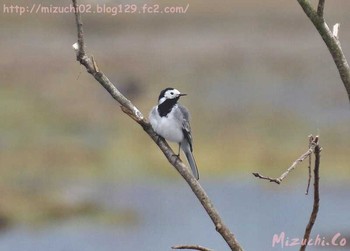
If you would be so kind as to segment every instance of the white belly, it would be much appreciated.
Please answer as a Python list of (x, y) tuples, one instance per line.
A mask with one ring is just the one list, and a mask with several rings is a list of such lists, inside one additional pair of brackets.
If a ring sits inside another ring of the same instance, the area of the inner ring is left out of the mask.
[(174, 113), (170, 112), (167, 117), (160, 117), (157, 113), (156, 118), (150, 120), (150, 122), (153, 128), (156, 133), (164, 138), (169, 141), (180, 143), (183, 139), (182, 125), (182, 121), (180, 125), (180, 121), (174, 119), (173, 114)]

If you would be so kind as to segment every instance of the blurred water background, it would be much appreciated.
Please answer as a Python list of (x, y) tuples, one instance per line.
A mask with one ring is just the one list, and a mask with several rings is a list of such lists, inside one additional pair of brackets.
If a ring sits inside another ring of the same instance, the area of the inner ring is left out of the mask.
[[(350, 112), (348, 98), (333, 61), (321, 38), (296, 1), (180, 1), (147, 1), (149, 5), (172, 6), (189, 6), (186, 14), (83, 14), (87, 51), (95, 57), (100, 68), (145, 115), (156, 102), (160, 89), (171, 86), (189, 94), (182, 102), (191, 110), (196, 159), (200, 168), (201, 182), (226, 222), (246, 250), (282, 250), (280, 246), (272, 247), (272, 234), (284, 232), (291, 238), (301, 238), (312, 208), (312, 194), (305, 196), (307, 165), (301, 165), (279, 186), (255, 179), (250, 173), (257, 171), (270, 176), (278, 176), (299, 156), (307, 150), (307, 135), (319, 133), (323, 147), (321, 163), (321, 208), (312, 236), (319, 234), (328, 238), (339, 232), (350, 242), (349, 158)], [(14, 1), (4, 0), (1, 5), (0, 48), (0, 251), (151, 250), (168, 250), (175, 244), (199, 244), (218, 250), (227, 250), (225, 243), (216, 233), (208, 217), (190, 190), (139, 126), (122, 113), (118, 105), (100, 85), (77, 63), (71, 45), (77, 40), (74, 14), (6, 13), (3, 8), (10, 5), (29, 6), (35, 4), (68, 6), (71, 1)], [(330, 26), (340, 22), (340, 37), (344, 53), (350, 58), (350, 2), (345, 0), (326, 1), (325, 17)], [(97, 3), (112, 6), (119, 4), (136, 4), (140, 9), (146, 2), (140, 1), (81, 1), (94, 7)], [(310, 250), (350, 250), (349, 244), (345, 247), (315, 247)], [(282, 249), (299, 250), (295, 246)]]

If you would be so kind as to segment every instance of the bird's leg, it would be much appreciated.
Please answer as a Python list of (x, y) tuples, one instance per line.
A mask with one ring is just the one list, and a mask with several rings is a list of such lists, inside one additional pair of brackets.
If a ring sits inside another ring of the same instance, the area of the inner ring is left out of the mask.
[[(178, 147), (178, 154), (173, 154), (173, 156), (176, 156), (179, 160), (180, 158), (180, 145), (181, 145), (179, 142)], [(165, 140), (162, 136), (158, 135), (157, 142), (158, 145), (160, 141), (161, 140)]]
[(179, 160), (180, 158), (180, 142), (178, 145), (178, 154), (173, 154), (173, 156), (176, 156)]
[(180, 144), (182, 143), (179, 143), (178, 146), (178, 152), (177, 157), (180, 158)]

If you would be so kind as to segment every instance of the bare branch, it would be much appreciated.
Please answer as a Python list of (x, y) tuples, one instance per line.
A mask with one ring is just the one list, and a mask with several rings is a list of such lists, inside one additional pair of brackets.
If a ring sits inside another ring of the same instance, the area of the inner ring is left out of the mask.
[(276, 178), (272, 178), (261, 175), (258, 173), (253, 173), (254, 176), (258, 178), (268, 180), (277, 184), (280, 184), (283, 180), (290, 172), (296, 168), (296, 166), (308, 157), (314, 152), (316, 144), (317, 144), (318, 140), (318, 136), (316, 136), (311, 143), (309, 149), (296, 160), (292, 163), (292, 164), (280, 177)]
[(318, 31), (328, 48), (332, 56), (344, 85), (348, 95), (349, 100), (350, 102), (350, 70), (349, 65), (341, 48), (340, 42), (338, 39), (338, 31), (335, 37), (324, 20), (323, 16), (324, 0), (319, 0), (318, 11), (316, 12), (311, 5), (308, 0), (297, 0), (301, 6), (305, 13), (314, 25)]
[(173, 249), (185, 249), (192, 250), (207, 251), (215, 251), (213, 250), (202, 246), (196, 245), (180, 245), (171, 247)]
[(319, 192), (319, 175), (320, 157), (320, 153), (322, 149), (317, 142), (314, 152), (315, 156), (314, 177), (314, 196), (313, 209), (308, 223), (305, 230), (302, 246), (301, 245), (300, 251), (305, 251), (308, 242), (310, 237), (311, 231), (316, 220), (319, 208), (319, 203), (320, 199)]
[(168, 160), (186, 181), (204, 208), (214, 224), (216, 230), (224, 239), (230, 248), (235, 251), (239, 251), (243, 250), (233, 234), (230, 230), (224, 223), (205, 191), (197, 180), (193, 176), (189, 170), (179, 158), (177, 158), (175, 154), (164, 139), (163, 139), (156, 134), (149, 123), (144, 117), (142, 113), (116, 88), (103, 72), (98, 69), (96, 60), (86, 55), (84, 48), (84, 41), (83, 26), (80, 14), (77, 8), (77, 0), (72, 0), (75, 11), (78, 38), (77, 59), (87, 70), (110, 94), (121, 106), (122, 110), (141, 126), (144, 130), (153, 140), (158, 146)]

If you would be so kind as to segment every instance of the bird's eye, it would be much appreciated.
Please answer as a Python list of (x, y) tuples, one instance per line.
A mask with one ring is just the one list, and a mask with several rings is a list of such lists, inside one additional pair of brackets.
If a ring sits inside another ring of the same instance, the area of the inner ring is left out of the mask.
[(174, 92), (170, 92), (171, 95), (174, 95)]

